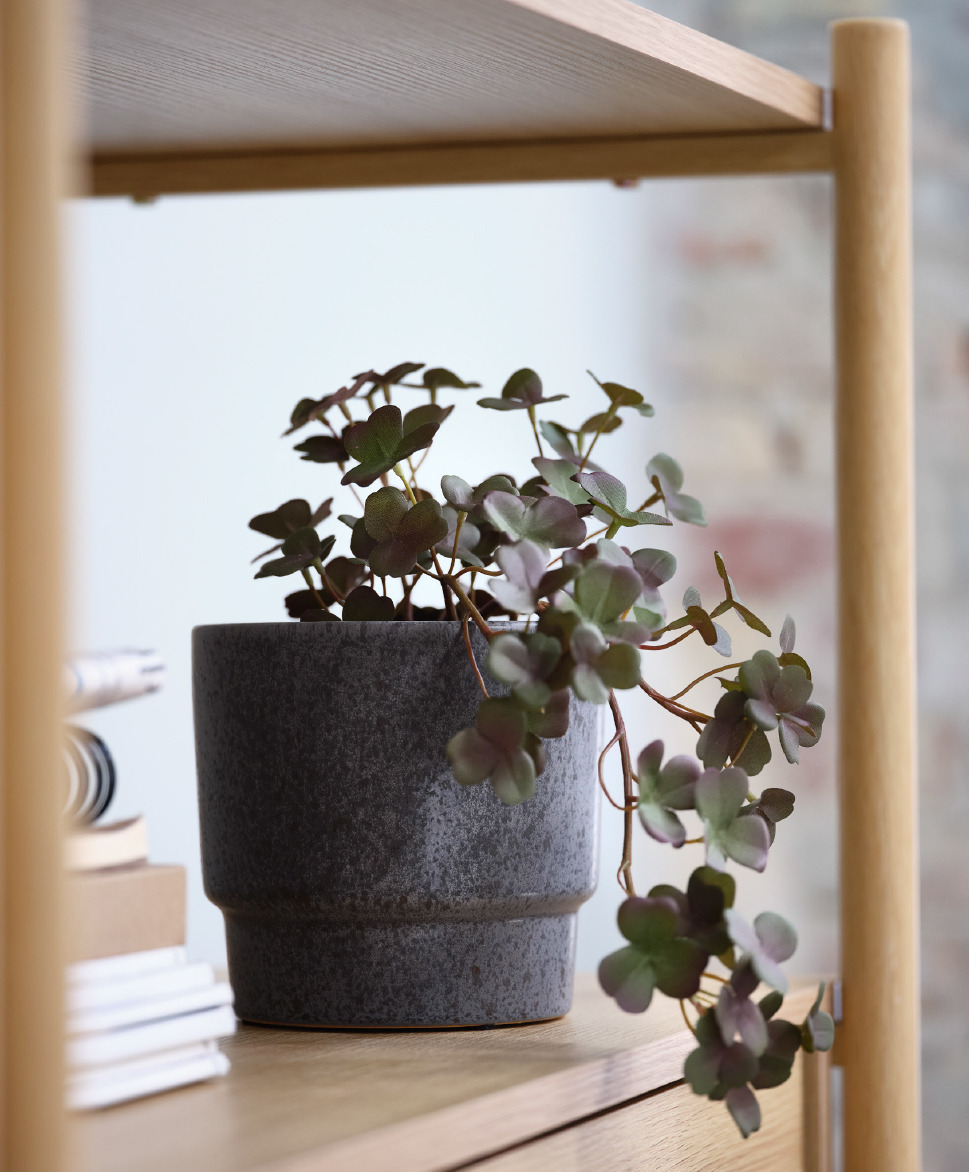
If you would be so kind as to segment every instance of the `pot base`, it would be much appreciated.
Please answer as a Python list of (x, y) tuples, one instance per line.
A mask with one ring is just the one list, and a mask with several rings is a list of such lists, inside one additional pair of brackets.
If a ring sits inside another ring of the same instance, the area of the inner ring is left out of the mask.
[(521, 1024), (562, 1017), (571, 1007), (576, 914), (470, 921), (362, 923), (262, 919), (230, 913), (226, 917), (230, 976), (235, 996), (235, 1011), (241, 1019), (258, 1023), (323, 1028), (445, 1028)]

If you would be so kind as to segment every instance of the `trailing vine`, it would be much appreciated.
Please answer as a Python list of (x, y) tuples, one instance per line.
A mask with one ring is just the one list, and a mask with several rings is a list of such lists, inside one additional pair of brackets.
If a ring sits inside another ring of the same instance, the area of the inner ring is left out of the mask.
[[(695, 1092), (724, 1102), (745, 1138), (761, 1125), (756, 1092), (786, 1081), (797, 1052), (829, 1049), (835, 1025), (821, 1006), (823, 986), (808, 1016), (797, 1025), (778, 1016), (788, 984), (781, 966), (796, 951), (796, 932), (781, 916), (766, 910), (749, 923), (734, 909), (735, 885), (728, 864), (764, 871), (777, 826), (794, 812), (795, 795), (782, 788), (753, 789), (753, 781), (772, 760), (771, 733), (791, 765), (820, 738), (824, 712), (812, 699), (810, 666), (795, 650), (795, 623), (786, 617), (776, 647), (704, 672), (670, 696), (650, 682), (647, 653), (698, 641), (729, 660), (732, 638), (718, 620), (729, 616), (770, 640), (771, 630), (741, 600), (720, 554), (713, 554), (723, 596), (708, 608), (691, 585), (672, 619), (661, 591), (676, 573), (676, 559), (664, 549), (620, 544), (627, 530), (706, 522), (700, 502), (682, 491), (684, 475), (676, 460), (660, 452), (646, 464), (642, 503), (631, 509), (626, 485), (590, 458), (631, 412), (648, 418), (654, 411), (638, 391), (593, 377), (606, 398), (603, 409), (573, 428), (537, 416), (539, 410), (568, 396), (547, 396), (535, 371), (515, 371), (498, 397), (477, 400), (483, 409), (524, 413), (537, 448), (533, 475), (521, 483), (503, 471), (473, 486), (455, 474), (442, 477), (439, 497), (418, 482), (421, 465), (454, 406), (438, 403), (441, 391), (465, 392), (479, 386), (443, 369), (405, 362), (383, 373), (364, 371), (330, 395), (297, 403), (285, 435), (321, 426), (294, 447), (305, 461), (336, 466), (358, 509), (333, 518), (349, 532), (349, 554), (334, 554), (336, 532), (320, 537), (318, 529), (332, 517), (332, 497), (313, 510), (306, 500), (290, 500), (249, 523), (277, 543), (257, 556), (259, 578), (301, 575), (305, 586), (286, 597), (287, 613), (301, 621), (457, 621), (483, 696), (474, 725), (455, 734), (446, 751), (458, 785), (488, 784), (510, 806), (531, 799), (545, 767), (544, 741), (566, 735), (571, 699), (609, 706), (614, 730), (598, 761), (598, 784), (624, 821), (618, 925), (627, 943), (600, 963), (600, 985), (627, 1012), (645, 1012), (657, 992), (677, 1000), (697, 1045), (686, 1060), (684, 1075)], [(661, 739), (634, 750), (616, 692), (637, 689), (696, 733), (696, 756), (668, 755)], [(656, 842), (703, 853), (684, 891), (665, 883), (638, 895), (632, 878), (636, 823)], [(492, 697), (473, 654), (470, 625), (488, 641), (487, 672), (508, 694)], [(614, 750), (620, 759), (622, 797), (611, 795), (603, 769)], [(710, 713), (686, 698), (696, 687), (716, 684), (720, 691)], [(404, 413), (393, 399), (398, 391), (427, 393), (427, 399)], [(525, 620), (523, 629), (493, 629), (498, 617)], [(432, 586), (441, 603), (415, 602), (424, 585)], [(698, 826), (689, 838), (685, 816)]]

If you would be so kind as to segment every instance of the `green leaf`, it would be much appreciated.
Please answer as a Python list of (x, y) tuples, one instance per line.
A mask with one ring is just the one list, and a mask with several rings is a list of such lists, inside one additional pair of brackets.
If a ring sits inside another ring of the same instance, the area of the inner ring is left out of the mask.
[(465, 382), (452, 372), (444, 368), (432, 368), (425, 371), (422, 377), (422, 381), (426, 389), (435, 391), (441, 388), (460, 389), (473, 389), (482, 386), (477, 382)]
[(627, 490), (620, 480), (604, 471), (578, 473), (577, 479), (582, 488), (588, 493), (590, 500), (609, 516), (611, 523), (607, 538), (612, 537), (618, 528), (646, 524), (670, 525), (669, 519), (655, 513), (629, 510), (627, 506)]
[(584, 435), (597, 433), (608, 434), (616, 430), (622, 426), (623, 421), (620, 416), (609, 412), (601, 412), (591, 416), (580, 425), (579, 434)]
[(707, 769), (700, 775), (695, 787), (695, 807), (705, 826), (706, 860), (709, 867), (724, 871), (727, 858), (758, 871), (764, 871), (770, 844), (767, 826), (762, 819), (741, 815), (741, 808), (747, 794), (748, 778), (740, 768), (732, 767), (723, 770)]
[(490, 491), (481, 503), (484, 518), (499, 531), (509, 534), (516, 540), (528, 539), (545, 548), (573, 547), (581, 544), (586, 535), (586, 527), (573, 505), (559, 497), (532, 498), (515, 496), (504, 491)]
[(408, 411), (403, 418), (403, 432), (406, 437), (428, 423), (439, 425), (451, 414), (454, 409), (453, 404), (445, 407), (432, 403), (425, 403)]
[(594, 380), (617, 407), (635, 407), (640, 414), (648, 417), (654, 415), (654, 408), (645, 402), (643, 396), (638, 392), (614, 382), (601, 382), (592, 371), (586, 371)]
[(692, 941), (677, 936), (678, 917), (666, 900), (631, 897), (624, 901), (618, 912), (618, 925), (623, 936), (630, 942), (630, 946), (608, 956), (599, 967), (599, 979), (604, 990), (616, 999), (620, 1007), (629, 1012), (642, 1012), (648, 1007), (655, 987), (669, 997), (688, 998), (697, 992), (707, 957), (703, 950)]
[(639, 817), (647, 833), (657, 841), (669, 843), (675, 847), (683, 846), (687, 833), (674, 810), (692, 809), (694, 804), (694, 786), (700, 770), (696, 760), (683, 756), (674, 756), (662, 767), (663, 742), (658, 740), (650, 743), (640, 754), (637, 763), (637, 772), (639, 783)]
[(492, 491), (500, 491), (515, 495), (519, 495), (515, 486), (508, 476), (498, 475), (489, 477), (473, 489), (469, 484), (459, 477), (447, 474), (441, 478), (441, 489), (446, 502), (457, 510), (471, 514), (479, 512), (482, 502), (487, 494)]
[(588, 622), (602, 629), (610, 627), (630, 608), (639, 596), (642, 584), (638, 574), (631, 568), (605, 563), (597, 560), (585, 566), (575, 580), (573, 598), (576, 607)]
[(550, 701), (552, 692), (546, 681), (559, 661), (561, 650), (558, 640), (540, 633), (525, 635), (503, 633), (495, 637), (489, 645), (488, 670), (494, 679), (511, 687), (513, 695), (528, 708), (540, 709)]
[(549, 421), (541, 421), (538, 426), (542, 436), (558, 455), (565, 459), (572, 459), (577, 465), (579, 459), (569, 433), (562, 425)]
[(288, 535), (282, 545), (282, 550), (285, 555), (302, 554), (308, 555), (312, 558), (321, 558), (327, 556), (335, 541), (334, 536), (325, 539), (329, 544), (325, 551), (318, 535), (312, 527), (303, 527)]
[(660, 452), (647, 465), (645, 471), (647, 477), (663, 499), (668, 513), (676, 519), (700, 526), (706, 525), (703, 509), (699, 501), (679, 491), (683, 482), (683, 473), (679, 464), (672, 457)]
[(383, 386), (397, 385), (410, 375), (424, 368), (425, 363), (417, 363), (405, 362), (392, 367), (382, 375), (376, 376), (373, 380), (376, 385)]
[(524, 745), (528, 735), (526, 716), (512, 699), (486, 699), (479, 707), (475, 728), (462, 730), (452, 738), (447, 747), (447, 754), (456, 780), (463, 785), (478, 785), (488, 779), (503, 804), (512, 805), (530, 798), (535, 791), (536, 763)]
[(512, 410), (533, 408), (537, 405), (565, 399), (565, 394), (544, 398), (542, 392), (542, 382), (534, 370), (524, 368), (515, 372), (508, 380), (503, 389), (501, 399), (485, 398), (478, 401), (478, 406), (499, 410)]
[(448, 534), (448, 524), (437, 501), (430, 499), (421, 500), (403, 513), (394, 514), (390, 496), (385, 498), (386, 507), (368, 521), (366, 514), (367, 505), (378, 494), (398, 491), (387, 487), (369, 497), (365, 503), (365, 523), (387, 535), (377, 540), (368, 557), (372, 571), (379, 576), (404, 576), (414, 568), (419, 554), (432, 548)]
[(357, 467), (344, 474), (340, 483), (367, 486), (415, 451), (430, 445), (440, 424), (432, 422), (426, 422), (414, 428), (408, 435), (404, 436), (402, 416), (399, 408), (391, 403), (378, 408), (368, 419), (348, 428), (344, 436), (344, 443), (350, 456), (359, 462)]
[(800, 1044), (807, 1053), (830, 1050), (835, 1040), (835, 1022), (831, 1015), (820, 1008), (825, 989), (825, 982), (821, 982), (818, 989), (817, 997), (800, 1030)]
[(532, 462), (554, 493), (576, 505), (587, 503), (590, 499), (588, 493), (573, 478), (577, 470), (576, 464), (569, 460), (564, 459), (554, 460), (542, 457), (535, 457)]
[(402, 491), (392, 486), (385, 486), (370, 494), (365, 501), (364, 524), (368, 535), (378, 542), (387, 542), (393, 537), (401, 521), (411, 507), (408, 499)]
[(301, 460), (324, 464), (345, 462), (348, 458), (342, 439), (334, 436), (322, 435), (315, 435), (294, 446), (294, 450), (302, 453)]
[(308, 501), (301, 499), (294, 499), (284, 503), (271, 513), (258, 515), (250, 520), (249, 527), (259, 533), (281, 541), (296, 530), (311, 525), (311, 511)]
[(368, 585), (360, 585), (350, 592), (343, 605), (342, 617), (344, 621), (392, 621), (395, 616), (395, 606), (393, 600), (379, 594)]

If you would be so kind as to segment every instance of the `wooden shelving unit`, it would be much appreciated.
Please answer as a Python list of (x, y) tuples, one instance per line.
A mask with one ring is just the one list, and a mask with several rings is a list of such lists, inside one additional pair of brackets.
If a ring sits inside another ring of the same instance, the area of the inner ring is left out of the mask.
[[(606, 999), (592, 977), (581, 977), (572, 1013), (555, 1022), (501, 1029), (396, 1033), (390, 1032), (277, 1030), (248, 1025), (222, 1044), (234, 1066), (226, 1079), (83, 1117), (74, 1125), (81, 1172), (131, 1172), (136, 1151), (138, 1172), (240, 1172), (254, 1168), (266, 1172), (437, 1172), (470, 1165), (484, 1169), (560, 1167), (599, 1169), (637, 1166), (619, 1161), (648, 1153), (651, 1167), (704, 1168), (706, 1154), (719, 1151), (718, 1166), (727, 1170), (796, 1169), (825, 1146), (824, 1102), (818, 1084), (826, 1069), (826, 1055), (799, 1064), (797, 1075), (780, 1092), (764, 1094), (764, 1129), (742, 1144), (723, 1106), (695, 1099), (682, 1080), (683, 1060), (694, 1045), (675, 1004), (661, 998), (647, 1015), (631, 1018)], [(814, 1000), (817, 984), (807, 981), (792, 990), (785, 1011), (800, 1021)], [(650, 1145), (641, 1118), (663, 1119), (663, 1140)], [(616, 1162), (593, 1158), (601, 1144)], [(696, 1118), (704, 1119), (704, 1133), (696, 1135)], [(575, 1161), (586, 1150), (591, 1158)]]
[[(843, 1022), (838, 1047), (845, 1074), (846, 1168), (917, 1168), (919, 1160), (913, 661), (908, 33), (899, 21), (838, 21), (832, 28), (832, 91), (619, 0), (90, 0), (75, 28), (60, 0), (5, 0), (0, 8), (0, 585), (2, 802), (0, 996), (0, 1164), (11, 1172), (57, 1172), (70, 1159), (61, 1104), (58, 764), (62, 520), (60, 202), (70, 192), (135, 196), (298, 188), (822, 171), (833, 175), (836, 216), (837, 425), (840, 573), (840, 687), (853, 728), (841, 749)], [(481, 1118), (515, 1149), (483, 1166), (504, 1170), (555, 1167), (607, 1134), (624, 1135), (641, 1152), (657, 1102), (664, 1100), (665, 1127), (683, 1108), (657, 1072), (685, 1039), (648, 1034), (654, 1029), (586, 1003), (566, 1022), (496, 1035), (382, 1039), (383, 1051), (426, 1073), (458, 1059), (507, 1071), (500, 1089), (477, 1086), (444, 1107), (431, 1096), (413, 1117)], [(290, 1124), (269, 1129), (281, 1146), (264, 1152), (253, 1129), (289, 1085), (309, 1113), (327, 1100), (329, 1061), (354, 1063), (374, 1042), (285, 1034), (276, 1043), (249, 1029), (232, 1043), (237, 1071), (224, 1086), (183, 1091), (81, 1125), (97, 1168), (148, 1168), (146, 1135), (163, 1166), (193, 1168), (186, 1137), (198, 1130), (207, 1168), (261, 1167), (365, 1169), (366, 1137), (349, 1157), (319, 1154), (338, 1141), (309, 1129), (303, 1148), (287, 1149)], [(491, 1108), (513, 1092), (539, 1104), (550, 1078), (578, 1087), (567, 1116), (539, 1114), (540, 1126), (565, 1129), (544, 1139), (508, 1130)], [(614, 1127), (580, 1117), (625, 1104)], [(756, 1168), (791, 1168), (767, 1147)], [(795, 1108), (796, 1134), (808, 1135), (811, 1112)], [(419, 1149), (396, 1167), (431, 1168)], [(449, 1165), (487, 1155), (458, 1147)], [(410, 1073), (383, 1085), (402, 1095)], [(384, 1119), (370, 1128), (424, 1125)], [(628, 1166), (614, 1143), (609, 1166)], [(578, 1039), (593, 1021), (592, 1050)], [(813, 1147), (804, 1166), (824, 1167)]]

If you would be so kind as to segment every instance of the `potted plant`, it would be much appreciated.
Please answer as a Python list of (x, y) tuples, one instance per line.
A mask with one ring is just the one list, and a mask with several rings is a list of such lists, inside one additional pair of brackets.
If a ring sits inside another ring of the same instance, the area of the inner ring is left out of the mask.
[[(444, 475), (437, 495), (421, 482), (421, 465), (454, 407), (439, 403), (440, 392), (476, 389), (447, 370), (407, 362), (382, 373), (364, 371), (331, 395), (297, 403), (285, 436), (315, 427), (295, 448), (306, 461), (335, 465), (352, 504), (321, 537), (334, 506), (291, 499), (249, 525), (275, 543), (257, 556), (259, 578), (300, 576), (300, 588), (285, 597), (291, 623), (203, 627), (194, 631), (194, 680), (204, 876), (208, 896), (224, 910), (237, 1013), (251, 1020), (291, 1024), (386, 1027), (496, 1024), (557, 1016), (570, 1005), (576, 910), (595, 883), (597, 782), (624, 822), (618, 923), (628, 945), (601, 961), (600, 984), (628, 1012), (643, 1012), (657, 992), (678, 999), (697, 1043), (684, 1074), (696, 1093), (724, 1101), (745, 1137), (761, 1124), (755, 1091), (786, 1081), (798, 1049), (828, 1049), (834, 1028), (819, 999), (799, 1026), (777, 1017), (787, 984), (780, 965), (795, 952), (796, 931), (778, 915), (765, 911), (749, 924), (735, 911), (731, 864), (763, 871), (778, 824), (793, 812), (794, 794), (753, 783), (772, 757), (771, 733), (789, 763), (819, 740), (824, 713), (811, 700), (811, 670), (794, 648), (795, 624), (787, 617), (777, 647), (705, 672), (671, 697), (651, 684), (643, 659), (693, 639), (730, 658), (731, 638), (718, 620), (728, 615), (769, 638), (768, 627), (742, 603), (720, 555), (713, 554), (725, 596), (708, 609), (692, 586), (671, 618), (661, 592), (677, 568), (671, 553), (638, 540), (641, 528), (705, 522), (701, 505), (684, 491), (681, 467), (664, 453), (649, 460), (642, 503), (594, 459), (628, 414), (653, 415), (642, 394), (602, 381), (603, 409), (574, 428), (537, 416), (566, 395), (546, 396), (536, 372), (520, 369), (480, 408), (520, 414), (536, 440), (533, 474), (519, 482), (504, 469), (473, 487), (457, 475)], [(615, 693), (636, 687), (697, 734), (696, 757), (666, 754), (662, 739), (633, 746)], [(685, 891), (661, 884), (643, 895), (634, 891), (632, 856), (637, 822), (650, 839), (700, 856)], [(609, 794), (603, 764), (614, 749), (621, 763), (622, 798)], [(687, 696), (702, 683), (721, 692), (709, 713)], [(614, 726), (604, 749), (597, 745), (599, 713), (606, 709)], [(394, 397), (425, 393), (404, 413)], [(350, 549), (334, 553), (341, 525)]]

